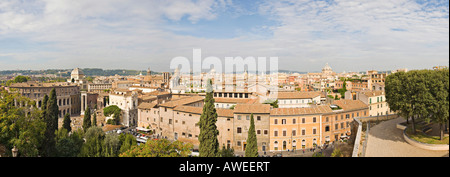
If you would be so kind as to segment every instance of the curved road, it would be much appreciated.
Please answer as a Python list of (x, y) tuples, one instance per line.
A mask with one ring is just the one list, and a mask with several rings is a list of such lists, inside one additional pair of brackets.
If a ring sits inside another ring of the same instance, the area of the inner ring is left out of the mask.
[(396, 119), (385, 121), (375, 126), (370, 128), (365, 157), (449, 157), (449, 151), (435, 151), (425, 150), (411, 145), (406, 142), (403, 138), (403, 131), (397, 128), (396, 129), (396, 124), (405, 121), (405, 119), (400, 117)]

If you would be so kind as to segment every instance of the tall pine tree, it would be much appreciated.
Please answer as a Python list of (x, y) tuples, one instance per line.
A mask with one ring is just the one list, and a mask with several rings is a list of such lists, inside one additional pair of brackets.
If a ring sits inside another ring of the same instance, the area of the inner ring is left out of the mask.
[(55, 132), (58, 128), (58, 124), (59, 108), (57, 102), (56, 90), (53, 88), (50, 93), (46, 106), (46, 108), (44, 116), (44, 120), (46, 123), (45, 139), (43, 155), (49, 157), (54, 156), (56, 152), (55, 145)]
[(217, 115), (216, 110), (214, 105), (213, 90), (211, 84), (211, 80), (208, 80), (206, 97), (205, 98), (205, 103), (203, 107), (203, 111), (199, 121), (200, 133), (198, 138), (200, 143), (199, 148), (199, 153), (200, 157), (216, 157), (220, 156), (219, 151), (219, 145), (217, 137), (219, 133), (216, 125), (217, 119)]
[(71, 132), (71, 124), (70, 126), (71, 122), (70, 115), (68, 112), (64, 117), (63, 124), (63, 128), (64, 128), (69, 132)]
[(257, 157), (258, 155), (257, 139), (256, 137), (255, 126), (254, 122), (253, 113), (251, 114), (250, 127), (248, 133), (247, 141), (246, 141), (247, 143), (245, 151), (245, 157)]
[(87, 131), (90, 126), (91, 128), (91, 115), (89, 106), (87, 106), (87, 107), (84, 114), (83, 125), (82, 124), (83, 130), (86, 132)]

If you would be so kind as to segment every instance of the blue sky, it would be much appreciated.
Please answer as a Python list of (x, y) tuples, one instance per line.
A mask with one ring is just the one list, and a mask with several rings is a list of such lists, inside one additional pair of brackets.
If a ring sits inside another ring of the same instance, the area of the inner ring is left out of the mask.
[(268, 0), (248, 1), (226, 0), (175, 0), (171, 1), (157, 0), (131, 0), (127, 1), (115, 0), (32, 0), (28, 1), (2, 0), (0, 4), (0, 70), (19, 69), (80, 68), (129, 69), (145, 69), (150, 67), (157, 71), (168, 71), (171, 59), (178, 56), (192, 57), (192, 48), (202, 48), (202, 56), (215, 56), (220, 58), (241, 56), (268, 57), (278, 56), (280, 69), (309, 72), (318, 71), (327, 63), (337, 72), (347, 71), (388, 70), (402, 68), (415, 69), (430, 68), (437, 65), (449, 65), (449, 1), (379, 0), (368, 0), (354, 1), (348, 0), (324, 1), (302, 0)]

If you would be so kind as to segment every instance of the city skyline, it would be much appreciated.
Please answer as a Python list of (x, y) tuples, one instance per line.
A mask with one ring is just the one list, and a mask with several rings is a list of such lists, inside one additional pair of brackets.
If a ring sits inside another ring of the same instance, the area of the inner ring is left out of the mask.
[(11, 1), (0, 1), (0, 70), (39, 70), (51, 68), (71, 69), (78, 68), (127, 69), (144, 70), (150, 66), (154, 71), (170, 71), (169, 64), (174, 57), (182, 56), (192, 60), (192, 48), (203, 48), (203, 59), (208, 56), (225, 57), (279, 57), (279, 70), (285, 70), (303, 72), (317, 72), (328, 62), (335, 72), (377, 70), (384, 71), (402, 68), (415, 69), (430, 69), (434, 66), (449, 65), (449, 28), (448, 1), (364, 1), (360, 2), (334, 1), (236, 1), (227, 0), (185, 1), (94, 1), (65, 1), (38, 0), (25, 2)]

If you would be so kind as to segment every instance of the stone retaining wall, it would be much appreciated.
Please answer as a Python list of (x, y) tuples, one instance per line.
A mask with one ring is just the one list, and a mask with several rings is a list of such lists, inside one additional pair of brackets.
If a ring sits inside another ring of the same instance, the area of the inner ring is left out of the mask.
[(403, 136), (406, 142), (407, 142), (412, 145), (423, 149), (430, 150), (449, 150), (449, 145), (441, 144), (430, 144), (419, 142), (415, 140), (412, 139), (406, 135), (406, 126), (402, 125), (400, 123), (396, 125), (397, 128), (403, 130)]

